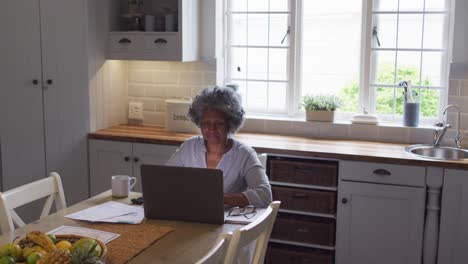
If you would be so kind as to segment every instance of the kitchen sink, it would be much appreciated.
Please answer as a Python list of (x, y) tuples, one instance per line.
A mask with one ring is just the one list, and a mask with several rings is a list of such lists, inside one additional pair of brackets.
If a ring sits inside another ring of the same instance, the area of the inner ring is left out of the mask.
[(423, 158), (439, 160), (460, 160), (468, 158), (468, 150), (445, 146), (436, 146), (429, 144), (418, 144), (416, 145), (411, 145), (405, 148), (407, 152), (418, 156)]

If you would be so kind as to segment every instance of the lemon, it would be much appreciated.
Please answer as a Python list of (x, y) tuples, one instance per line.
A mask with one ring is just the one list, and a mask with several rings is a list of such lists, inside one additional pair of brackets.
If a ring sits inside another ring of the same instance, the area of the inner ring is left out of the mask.
[(62, 249), (70, 251), (71, 247), (72, 249), (72, 245), (69, 241), (63, 240), (61, 241), (56, 244), (56, 246), (58, 249)]

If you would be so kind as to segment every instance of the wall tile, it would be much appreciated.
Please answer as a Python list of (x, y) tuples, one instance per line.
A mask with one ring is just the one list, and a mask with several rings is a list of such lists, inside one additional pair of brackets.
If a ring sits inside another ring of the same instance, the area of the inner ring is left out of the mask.
[[(457, 119), (457, 113), (455, 112), (448, 112), (447, 114), (447, 118), (446, 122), (452, 126), (452, 127), (456, 127), (457, 125), (458, 120)], [(461, 120), (461, 115), (460, 118)]]
[(450, 146), (455, 147), (456, 145), (455, 143), (455, 139), (457, 131), (456, 129), (448, 129), (445, 134), (441, 142), (440, 141), (440, 145), (445, 146)]
[(310, 137), (318, 137), (320, 136), (320, 132), (319, 125), (315, 122), (297, 121), (293, 121), (292, 124), (291, 134), (299, 136)]
[(135, 84), (133, 83), (128, 85), (128, 95), (131, 96), (137, 97), (141, 97), (145, 96), (145, 91), (147, 87), (151, 87), (151, 86), (140, 84)]
[[(151, 97), (155, 97), (166, 98), (166, 86), (156, 85), (158, 86), (147, 87), (146, 91), (145, 92), (146, 96)], [(174, 86), (172, 87), (177, 87), (175, 86)]]
[(199, 72), (180, 72), (180, 84), (185, 84), (185, 85), (189, 84), (194, 85), (202, 85), (203, 83), (203, 73)]
[[(456, 104), (458, 105), (461, 112), (468, 113), (468, 97), (454, 96), (449, 96), (448, 99), (448, 103), (451, 104)], [(452, 111), (451, 109), (450, 111)]]
[(190, 96), (193, 98), (197, 95), (204, 89), (210, 86), (191, 86), (190, 89)]
[(451, 80), (450, 79), (449, 84), (448, 94), (452, 96), (459, 96), (460, 94), (460, 80)]
[(164, 126), (165, 124), (165, 112), (152, 112), (144, 111), (143, 113), (144, 119), (143, 123), (145, 124), (154, 125), (160, 125)]
[(204, 74), (204, 82), (203, 80), (204, 85), (216, 85), (216, 73), (213, 73), (209, 72)]
[(378, 135), (378, 127), (374, 125), (356, 124), (351, 124), (349, 127), (349, 132), (348, 137), (350, 138), (364, 140), (376, 140)]
[[(457, 119), (457, 113), (455, 112), (449, 112), (447, 115), (447, 123), (451, 124), (452, 126), (452, 128), (456, 128), (458, 120)], [(460, 129), (468, 129), (468, 114), (466, 113), (460, 113), (460, 123), (459, 125)]]
[(190, 92), (190, 88), (187, 86), (166, 86), (166, 97), (169, 98), (187, 98), (191, 96)]
[(172, 71), (178, 72), (183, 71), (189, 71), (192, 66), (191, 67), (190, 63), (176, 62), (171, 62), (169, 65), (169, 70)]
[(147, 70), (151, 69), (151, 62), (149, 61), (128, 61), (128, 69), (131, 70)]
[(348, 129), (349, 125), (332, 123), (322, 122), (312, 122), (310, 123), (315, 123), (319, 126), (320, 136), (320, 137), (327, 138), (347, 138), (348, 134)]
[(160, 71), (169, 71), (170, 69), (170, 63), (172, 63), (173, 62), (163, 61), (151, 61), (149, 65), (149, 69)]
[(280, 134), (284, 135), (288, 135), (292, 130), (292, 123), (291, 121), (273, 120), (265, 120), (265, 131), (267, 131), (269, 133)]
[(257, 132), (261, 133), (265, 131), (265, 120), (259, 119), (245, 119), (243, 126), (241, 129), (242, 132)]
[(195, 71), (212, 72), (216, 72), (216, 60), (212, 60), (208, 61), (199, 61), (195, 62), (194, 69)]
[(146, 111), (156, 111), (156, 99), (148, 98), (141, 98), (137, 101), (139, 101), (143, 103), (143, 110)]
[(410, 134), (409, 143), (412, 144), (432, 144), (433, 140), (433, 137), (434, 129), (430, 128), (409, 128)]
[(460, 83), (460, 90), (463, 91), (463, 94), (460, 95), (467, 96), (468, 96), (468, 80), (461, 80)]
[(175, 72), (163, 71), (155, 71), (154, 74), (154, 81), (158, 84), (177, 84), (179, 81), (179, 73)]
[(155, 105), (155, 111), (161, 112), (165, 112), (166, 110), (165, 99), (154, 98), (156, 99), (154, 99)]
[(381, 126), (383, 127), (379, 127), (379, 134), (377, 140), (387, 142), (404, 143), (408, 143), (409, 141), (409, 129), (406, 127), (385, 127)]
[(128, 77), (128, 82), (131, 83), (154, 83), (153, 75), (153, 71), (145, 70), (129, 70)]

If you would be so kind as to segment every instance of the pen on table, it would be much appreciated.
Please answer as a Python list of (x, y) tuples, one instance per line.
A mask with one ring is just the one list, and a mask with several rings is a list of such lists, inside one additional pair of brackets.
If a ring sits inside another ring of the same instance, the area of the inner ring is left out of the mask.
[(138, 213), (136, 212), (129, 212), (131, 213), (120, 214), (122, 215), (117, 215), (113, 216), (100, 219), (98, 219), (98, 221), (103, 220), (109, 219), (117, 217), (125, 216), (130, 215), (134, 215)]

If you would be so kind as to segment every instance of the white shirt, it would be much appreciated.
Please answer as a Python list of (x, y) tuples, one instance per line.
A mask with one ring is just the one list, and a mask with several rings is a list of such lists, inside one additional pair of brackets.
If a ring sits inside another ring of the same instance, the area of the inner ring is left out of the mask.
[[(231, 138), (233, 143), (231, 149), (224, 154), (217, 166), (217, 169), (223, 170), (224, 190), (225, 193), (243, 193), (249, 201), (249, 203), (257, 207), (266, 207), (271, 203), (272, 199), (271, 188), (265, 170), (257, 157), (255, 150), (248, 146), (236, 140)], [(206, 151), (203, 136), (196, 136), (186, 140), (172, 156), (166, 165), (173, 166), (207, 168), (205, 155)]]

